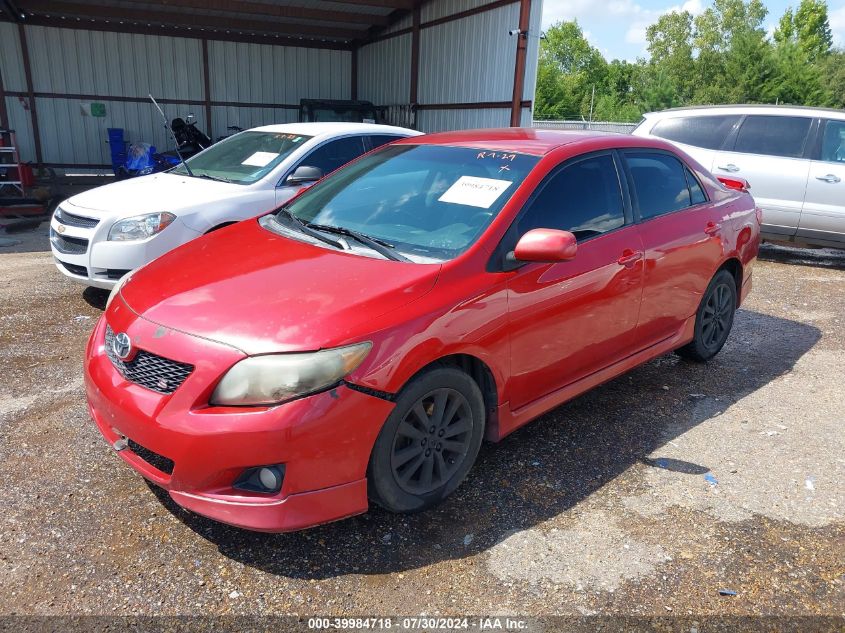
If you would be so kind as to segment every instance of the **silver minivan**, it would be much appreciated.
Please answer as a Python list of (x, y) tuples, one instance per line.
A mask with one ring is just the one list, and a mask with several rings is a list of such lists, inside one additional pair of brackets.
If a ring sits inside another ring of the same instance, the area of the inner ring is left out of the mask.
[(845, 248), (845, 111), (840, 110), (789, 106), (740, 105), (736, 106), (709, 106), (674, 109), (647, 114), (632, 134), (669, 140), (691, 155), (716, 176), (739, 176), (750, 183), (752, 194), (763, 212), (762, 238), (771, 241), (793, 242), (799, 245)]

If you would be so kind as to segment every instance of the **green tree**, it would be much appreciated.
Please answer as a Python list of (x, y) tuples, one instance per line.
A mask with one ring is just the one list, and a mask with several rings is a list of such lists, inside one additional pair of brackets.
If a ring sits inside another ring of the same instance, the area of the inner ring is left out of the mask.
[(795, 18), (793, 9), (789, 6), (784, 13), (779, 22), (778, 28), (774, 31), (774, 39), (776, 43), (780, 45), (786, 43), (795, 41)]
[(775, 54), (776, 68), (773, 76), (766, 86), (767, 101), (771, 103), (775, 102), (798, 105), (820, 106), (829, 105), (834, 98), (825, 85), (822, 68), (817, 64), (810, 63), (806, 53), (798, 42), (785, 42), (777, 46)]
[(764, 26), (767, 11), (762, 0), (713, 0), (707, 9), (695, 19), (689, 12), (677, 11), (660, 16), (647, 30), (649, 58), (630, 62), (614, 60), (609, 63), (586, 39), (577, 22), (560, 22), (549, 29), (541, 46), (535, 111), (538, 117), (555, 118), (587, 117), (592, 105), (594, 119), (636, 121), (643, 111), (686, 105), (726, 103), (785, 103), (801, 105), (823, 105), (845, 108), (845, 50), (833, 50), (827, 5), (824, 0), (801, 0), (796, 9), (788, 8), (780, 19), (773, 38), (768, 38)]
[(828, 91), (826, 105), (831, 107), (840, 108), (845, 108), (845, 51), (841, 50), (834, 50), (823, 59), (819, 67), (820, 76), (825, 78)]
[(731, 103), (762, 100), (761, 86), (772, 73), (772, 63), (770, 47), (763, 24), (767, 11), (761, 0), (715, 0), (714, 4), (695, 19), (693, 43), (698, 52), (696, 63), (696, 87), (692, 102), (701, 103)]
[(563, 21), (555, 24), (546, 31), (545, 38), (541, 42), (538, 73), (537, 105), (535, 110), (541, 118), (571, 118), (588, 115), (593, 87), (599, 95), (606, 87), (608, 76), (608, 66), (601, 53), (587, 41), (577, 21)]
[(812, 62), (828, 54), (832, 46), (832, 35), (829, 20), (827, 3), (823, 0), (802, 0), (794, 16), (795, 35), (799, 45), (806, 55), (808, 59)]
[(646, 34), (651, 62), (655, 70), (665, 75), (675, 86), (678, 93), (677, 98), (684, 101), (691, 97), (695, 80), (695, 62), (693, 54), (693, 15), (687, 11), (671, 12), (660, 16), (657, 22), (647, 28)]

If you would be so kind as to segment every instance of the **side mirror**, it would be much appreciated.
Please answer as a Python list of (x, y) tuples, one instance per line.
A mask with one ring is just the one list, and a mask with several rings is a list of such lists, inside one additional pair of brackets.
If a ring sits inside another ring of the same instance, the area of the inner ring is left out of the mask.
[(296, 186), (315, 182), (319, 180), (323, 177), (323, 173), (321, 169), (311, 166), (302, 165), (297, 167), (294, 172), (290, 174), (284, 182), (285, 186)]
[(553, 263), (568, 261), (575, 257), (577, 250), (577, 241), (573, 233), (567, 231), (541, 228), (529, 231), (520, 238), (513, 253), (513, 259), (522, 262), (530, 262)]

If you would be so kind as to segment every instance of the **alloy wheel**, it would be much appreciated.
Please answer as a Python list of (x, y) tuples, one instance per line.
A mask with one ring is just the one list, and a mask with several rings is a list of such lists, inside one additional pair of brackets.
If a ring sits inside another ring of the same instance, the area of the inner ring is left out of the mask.
[(721, 346), (729, 333), (734, 309), (732, 291), (726, 284), (722, 283), (712, 288), (707, 298), (702, 315), (701, 341), (705, 348), (712, 350)]
[(409, 409), (399, 424), (393, 443), (391, 458), (391, 466), (396, 483), (406, 492), (416, 495), (424, 495), (432, 492), (448, 482), (465, 459), (470, 447), (474, 422), (470, 405), (465, 396), (458, 391), (450, 388), (438, 388), (418, 399)]

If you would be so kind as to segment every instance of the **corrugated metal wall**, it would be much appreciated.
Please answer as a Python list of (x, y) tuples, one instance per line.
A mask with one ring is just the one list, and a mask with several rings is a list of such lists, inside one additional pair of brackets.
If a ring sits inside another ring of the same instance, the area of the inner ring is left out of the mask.
[(174, 99), (189, 99), (204, 100), (201, 45), (200, 40), (159, 36), (26, 26), (34, 92), (134, 97), (145, 97), (149, 94)]
[[(351, 98), (352, 52), (346, 51), (208, 40), (210, 121), (206, 121), (202, 41), (198, 39), (34, 26), (25, 26), (44, 162), (59, 164), (107, 164), (110, 157), (105, 135), (107, 127), (124, 127), (131, 141), (148, 141), (163, 149), (171, 145), (153, 107), (145, 100), (147, 94), (180, 103), (162, 104), (169, 118), (194, 113), (201, 129), (210, 130), (213, 137), (226, 134), (228, 125), (247, 127), (298, 120), (297, 106), (301, 98)], [(492, 4), (493, 0), (429, 0), (420, 7), (421, 20), (417, 101), (423, 106), (417, 113), (415, 126), (423, 131), (500, 126), (509, 125), (517, 40), (507, 32), (518, 27), (520, 5), (517, 1), (444, 23), (426, 26), (429, 22)], [(400, 106), (395, 111), (409, 113), (411, 81), (412, 34), (403, 32), (360, 48), (357, 52), (357, 97), (382, 105)], [(36, 160), (17, 24), (2, 22), (0, 26), (0, 68), (6, 90), (15, 93), (5, 99), (11, 125), (18, 130), (23, 159)], [(524, 100), (534, 101), (542, 0), (531, 0), (531, 9)], [(84, 106), (94, 100), (106, 104), (106, 117), (87, 117)], [(388, 35), (412, 28), (412, 18), (407, 15), (384, 31)], [(522, 111), (522, 125), (531, 125), (531, 109)], [(471, 107), (476, 103), (485, 103), (488, 107)], [(442, 107), (462, 103), (460, 108)]]
[[(145, 97), (185, 102), (161, 105), (169, 119), (193, 113), (201, 130), (210, 131), (206, 120), (202, 41), (198, 39), (33, 26), (25, 26), (34, 92), (51, 94), (35, 98), (44, 163), (87, 165), (110, 163), (106, 128), (123, 127), (129, 140), (150, 142), (162, 150), (172, 146), (157, 112)], [(212, 104), (211, 136), (226, 135), (229, 124), (247, 127), (298, 120), (298, 110), (270, 105), (298, 105), (300, 98), (350, 99), (351, 51), (208, 41), (210, 97)], [(0, 69), (7, 92), (27, 92), (17, 25), (0, 21)], [(17, 130), (22, 159), (30, 162), (36, 159), (30, 116), (26, 97), (8, 96), (6, 102), (11, 126)], [(106, 117), (86, 116), (83, 106), (93, 101), (105, 103)], [(66, 94), (85, 98), (66, 98)]]
[[(493, 0), (431, 0), (422, 5), (420, 12), (420, 35), (418, 101), (423, 107), (416, 114), (416, 128), (425, 132), (453, 129), (508, 126), (510, 122), (510, 103), (512, 98), (517, 40), (508, 33), (519, 26), (519, 3), (515, 2), (456, 20), (430, 26), (425, 23), (491, 4)], [(359, 53), (358, 97), (383, 105), (409, 104), (411, 82), (402, 69), (410, 66), (412, 34), (405, 34), (361, 47)], [(532, 0), (523, 99), (532, 102), (534, 98), (542, 7), (542, 0)], [(432, 106), (480, 103), (501, 102), (502, 107), (447, 109)], [(531, 108), (523, 108), (521, 125), (531, 126), (532, 114)], [(412, 24), (406, 17), (402, 28), (409, 28)]]
[(209, 41), (209, 47), (211, 99), (218, 101), (247, 102), (263, 104), (281, 103), (298, 104), (300, 98), (348, 99), (350, 91), (351, 52), (344, 51), (216, 41)]
[(378, 105), (390, 105), (408, 103), (410, 91), (410, 74), (412, 35), (404, 34), (359, 48), (358, 57), (358, 98), (372, 102)]

